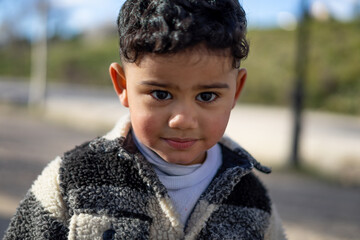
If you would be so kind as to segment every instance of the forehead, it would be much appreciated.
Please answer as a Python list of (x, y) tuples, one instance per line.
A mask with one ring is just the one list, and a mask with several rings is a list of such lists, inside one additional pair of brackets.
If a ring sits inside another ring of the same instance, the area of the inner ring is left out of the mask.
[(136, 63), (124, 63), (125, 75), (127, 72), (140, 71), (144, 71), (156, 73), (167, 73), (183, 71), (189, 71), (193, 73), (197, 71), (205, 71), (209, 74), (221, 74), (229, 72), (233, 70), (233, 58), (229, 49), (214, 50), (210, 50), (204, 47), (193, 47), (177, 53), (169, 54), (160, 54), (150, 53), (140, 56)]

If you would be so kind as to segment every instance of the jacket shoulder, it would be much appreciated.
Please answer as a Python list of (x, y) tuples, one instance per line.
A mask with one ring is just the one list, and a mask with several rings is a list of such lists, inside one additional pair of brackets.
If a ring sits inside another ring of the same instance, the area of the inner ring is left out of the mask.
[(240, 182), (236, 184), (232, 192), (225, 201), (226, 204), (239, 206), (249, 208), (254, 208), (262, 210), (266, 212), (271, 213), (271, 201), (268, 194), (267, 190), (260, 180), (256, 177), (254, 173), (249, 173), (241, 178)]
[[(115, 194), (132, 195), (129, 193), (143, 193), (147, 191), (149, 187), (145, 184), (143, 179), (139, 176), (137, 166), (134, 160), (135, 155), (124, 150), (123, 145), (124, 138), (120, 138), (112, 140), (102, 138), (98, 138), (94, 140), (83, 144), (64, 154), (62, 164), (60, 168), (60, 186), (70, 211), (70, 215), (80, 209), (89, 213), (97, 212), (100, 209), (106, 209), (105, 205), (108, 206), (116, 204), (115, 202), (108, 202), (120, 197)], [(117, 209), (115, 206), (110, 209)]]
[(64, 154), (62, 164), (60, 168), (60, 178), (64, 188), (69, 189), (77, 188), (90, 185), (97, 186), (106, 184), (111, 185), (115, 183), (119, 184), (127, 182), (126, 178), (130, 175), (134, 175), (135, 168), (133, 158), (134, 156), (123, 149), (122, 147), (124, 139), (122, 138), (118, 138), (114, 140), (109, 140), (102, 138), (98, 138), (85, 143), (69, 151)]

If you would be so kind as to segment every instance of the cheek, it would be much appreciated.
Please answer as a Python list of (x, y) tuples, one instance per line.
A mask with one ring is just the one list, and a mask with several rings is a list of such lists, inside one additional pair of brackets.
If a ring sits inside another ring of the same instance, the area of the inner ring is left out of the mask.
[(147, 145), (150, 144), (152, 138), (153, 138), (158, 135), (160, 121), (157, 116), (158, 115), (151, 114), (141, 113), (141, 111), (135, 111), (137, 110), (133, 111), (130, 111), (131, 121), (134, 132), (141, 142)]
[(226, 110), (228, 109), (221, 111), (219, 111), (215, 116), (206, 118), (205, 120), (207, 128), (205, 131), (209, 133), (213, 139), (213, 141), (219, 141), (223, 135), (227, 126), (229, 119), (231, 110)]

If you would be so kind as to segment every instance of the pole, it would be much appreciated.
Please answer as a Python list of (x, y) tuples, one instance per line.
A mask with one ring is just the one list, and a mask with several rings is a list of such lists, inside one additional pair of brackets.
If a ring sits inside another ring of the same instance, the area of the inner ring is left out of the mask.
[(31, 49), (31, 72), (29, 92), (29, 105), (32, 106), (43, 107), (45, 103), (46, 88), (47, 68), (47, 27), (48, 9), (47, 0), (39, 0), (37, 9), (41, 17), (40, 32), (36, 38), (32, 40)]
[(298, 25), (297, 34), (297, 50), (295, 66), (295, 70), (296, 76), (294, 89), (293, 102), (293, 119), (294, 117), (293, 135), (292, 148), (290, 160), (292, 167), (296, 168), (300, 168), (300, 159), (299, 155), (300, 143), (302, 127), (302, 116), (304, 101), (305, 81), (307, 69), (308, 51), (309, 28), (308, 30), (309, 21), (308, 0), (301, 0), (301, 13), (300, 20)]

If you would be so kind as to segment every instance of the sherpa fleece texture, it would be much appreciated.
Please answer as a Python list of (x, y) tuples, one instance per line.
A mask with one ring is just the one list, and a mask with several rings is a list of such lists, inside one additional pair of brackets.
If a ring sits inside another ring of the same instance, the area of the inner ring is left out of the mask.
[(3, 239), (72, 239), (207, 239), (278, 240), (285, 239), (280, 220), (265, 188), (251, 171), (254, 167), (265, 172), (270, 171), (258, 163), (242, 148), (227, 138), (223, 138), (220, 142), (223, 158), (223, 164), (205, 192), (201, 196), (188, 220), (186, 227), (182, 225), (164, 186), (160, 182), (150, 163), (146, 161), (136, 147), (129, 133), (131, 127), (129, 121), (122, 122), (111, 132), (105, 136), (83, 144), (57, 158), (49, 164), (35, 182), (16, 212)]

